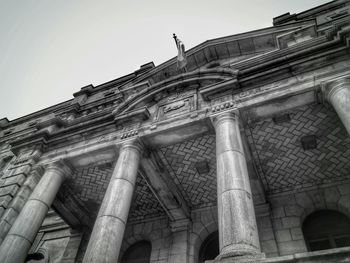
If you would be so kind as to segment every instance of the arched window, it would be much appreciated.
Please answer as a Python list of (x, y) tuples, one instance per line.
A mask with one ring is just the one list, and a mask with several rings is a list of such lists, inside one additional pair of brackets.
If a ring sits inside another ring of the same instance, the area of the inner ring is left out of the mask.
[(148, 263), (150, 262), (151, 250), (152, 250), (151, 243), (147, 241), (141, 241), (136, 243), (127, 249), (122, 258), (121, 263)]
[(350, 219), (342, 213), (336, 211), (330, 210), (319, 210), (309, 215), (305, 220), (302, 227), (305, 240), (308, 247), (309, 251), (323, 250), (326, 249), (350, 246)]
[(218, 232), (214, 232), (208, 236), (202, 244), (200, 248), (199, 255), (199, 263), (202, 263), (206, 261), (207, 260), (212, 260), (216, 258), (219, 254), (219, 239)]

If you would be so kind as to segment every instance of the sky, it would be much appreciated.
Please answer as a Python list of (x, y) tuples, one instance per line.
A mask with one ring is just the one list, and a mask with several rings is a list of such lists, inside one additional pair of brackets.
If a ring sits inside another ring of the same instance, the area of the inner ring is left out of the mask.
[(158, 65), (178, 55), (172, 34), (176, 33), (188, 50), (207, 40), (272, 26), (272, 18), (288, 12), (297, 13), (330, 1), (320, 0), (206, 0), (143, 0), (130, 0), (126, 1), (116, 0), (0, 0), (0, 119), (6, 117), (11, 120), (73, 98), (72, 94), (84, 86), (91, 84), (96, 86), (135, 71), (142, 65), (151, 61)]

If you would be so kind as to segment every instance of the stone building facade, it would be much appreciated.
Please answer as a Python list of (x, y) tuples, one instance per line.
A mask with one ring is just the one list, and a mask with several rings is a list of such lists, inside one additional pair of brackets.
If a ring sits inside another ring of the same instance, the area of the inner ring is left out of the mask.
[(273, 27), (207, 41), (187, 51), (187, 72), (178, 71), (175, 57), (158, 66), (148, 62), (133, 73), (95, 87), (90, 85), (73, 94), (73, 99), (11, 121), (5, 118), (0, 121), (0, 261), (8, 263), (31, 262), (150, 262), (154, 263), (249, 262), (350, 262), (350, 48), (350, 0), (337, 0), (298, 14), (285, 14), (273, 19)]

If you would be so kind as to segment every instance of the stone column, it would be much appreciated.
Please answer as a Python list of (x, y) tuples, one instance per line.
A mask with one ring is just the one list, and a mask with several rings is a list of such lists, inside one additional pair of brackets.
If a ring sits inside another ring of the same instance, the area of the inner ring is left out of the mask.
[(93, 263), (107, 263), (117, 262), (128, 216), (134, 190), (142, 149), (138, 143), (132, 142), (128, 142), (122, 146), (120, 153), (109, 184), (107, 189), (96, 220), (94, 226), (83, 262), (86, 263), (88, 262)]
[(24, 261), (31, 246), (54, 199), (60, 187), (64, 180), (65, 176), (71, 172), (70, 168), (63, 162), (58, 162), (48, 166), (45, 172), (17, 218), (3, 242), (0, 248), (0, 259), (2, 263), (20, 263)]
[(325, 97), (330, 103), (334, 108), (346, 129), (350, 135), (350, 77), (343, 78), (338, 79), (324, 85), (323, 90)]
[[(214, 117), (214, 123), (216, 134), (217, 181), (218, 218), (219, 220), (219, 232), (220, 254), (218, 259), (230, 257), (255, 256), (260, 255), (260, 249), (253, 202), (246, 161), (241, 138), (239, 126), (239, 116), (233, 113), (223, 113)], [(256, 260), (251, 262), (257, 262)]]

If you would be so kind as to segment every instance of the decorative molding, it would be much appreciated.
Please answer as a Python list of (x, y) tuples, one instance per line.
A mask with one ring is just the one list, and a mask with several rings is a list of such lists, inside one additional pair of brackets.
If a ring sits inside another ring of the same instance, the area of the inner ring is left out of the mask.
[(218, 83), (213, 84), (200, 89), (199, 91), (200, 93), (206, 101), (213, 99), (219, 92), (221, 94), (228, 91), (232, 91), (230, 92), (233, 93), (233, 90), (237, 89), (239, 87), (239, 83), (237, 79), (237, 77), (238, 71), (234, 71), (236, 72), (234, 78), (229, 80), (224, 80)]
[(150, 118), (150, 114), (147, 108), (148, 107), (143, 107), (143, 108), (136, 109), (125, 113), (123, 114), (118, 114), (118, 112), (116, 110), (111, 113), (115, 116), (114, 118), (115, 124), (118, 125), (122, 124), (126, 122), (136, 122), (140, 123)]
[(166, 119), (170, 119), (181, 115), (194, 113), (198, 109), (197, 98), (197, 94), (195, 90), (181, 93), (177, 92), (165, 98), (161, 99), (158, 103), (156, 107), (155, 113), (152, 120), (153, 126), (157, 123)]
[(139, 132), (138, 130), (133, 130), (126, 132), (122, 134), (120, 138), (123, 139), (129, 138), (135, 136), (137, 136)]
[(329, 101), (332, 96), (340, 89), (344, 88), (344, 85), (346, 85), (350, 86), (350, 75), (344, 75), (346, 76), (341, 76), (321, 83), (321, 90), (323, 97), (322, 95), (323, 100), (325, 100)]

